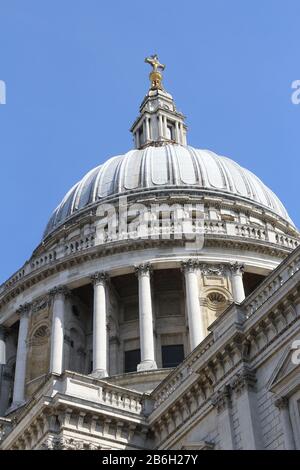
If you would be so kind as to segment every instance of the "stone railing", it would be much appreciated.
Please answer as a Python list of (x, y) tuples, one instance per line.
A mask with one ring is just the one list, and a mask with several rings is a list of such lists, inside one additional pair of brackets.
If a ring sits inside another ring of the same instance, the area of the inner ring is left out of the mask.
[(143, 403), (142, 396), (134, 393), (127, 390), (125, 391), (120, 388), (117, 388), (112, 385), (108, 384), (100, 388), (101, 403), (107, 406), (111, 406), (116, 408), (129, 411), (133, 413), (140, 414), (143, 408)]
[(280, 245), (285, 246), (291, 249), (295, 249), (299, 244), (299, 240), (298, 240), (293, 237), (288, 236), (284, 234), (277, 234), (275, 235), (276, 243)]
[(82, 396), (93, 402), (102, 404), (102, 405), (140, 415), (143, 409), (143, 394), (138, 392), (132, 391), (110, 383), (103, 380), (80, 374), (69, 371), (65, 371), (62, 377), (54, 380), (52, 388), (60, 392), (62, 389), (64, 394), (72, 396)]
[(237, 236), (239, 236), (252, 239), (261, 240), (268, 240), (267, 233), (266, 235), (266, 230), (262, 227), (263, 228), (258, 228), (250, 225), (246, 225), (239, 224), (235, 225), (235, 232)]
[(96, 245), (100, 247), (113, 243), (117, 243), (126, 240), (140, 240), (145, 239), (164, 240), (169, 239), (171, 240), (183, 238), (188, 240), (192, 240), (191, 235), (197, 233), (202, 235), (211, 237), (220, 235), (224, 237), (238, 237), (247, 240), (252, 240), (270, 243), (280, 246), (286, 250), (293, 250), (298, 246), (299, 242), (296, 238), (276, 232), (272, 230), (252, 225), (238, 224), (236, 222), (215, 220), (205, 220), (199, 222), (199, 225), (195, 224), (184, 232), (184, 236), (182, 238), (182, 229), (171, 221), (168, 227), (161, 223), (152, 227), (146, 228), (146, 232), (140, 232), (136, 231), (122, 234), (116, 233), (111, 237), (108, 231), (104, 231), (102, 239), (96, 239), (94, 228), (86, 235), (81, 234), (69, 240), (62, 240), (53, 248), (38, 256), (34, 256), (18, 271), (0, 286), (0, 295), (14, 286), (27, 275), (44, 268), (66, 257), (94, 248)]
[(281, 286), (282, 286), (290, 279), (300, 270), (300, 248), (299, 248), (292, 253), (291, 253), (284, 263), (280, 265), (271, 273), (268, 276), (260, 285), (257, 289), (248, 296), (244, 302), (244, 305), (247, 317), (248, 318), (256, 312), (270, 297), (276, 293)]
[(90, 248), (94, 246), (95, 242), (94, 237), (93, 235), (89, 235), (85, 237), (80, 237), (74, 240), (65, 243), (64, 250), (64, 256), (67, 256)]
[(184, 360), (179, 367), (169, 374), (165, 380), (152, 392), (151, 396), (153, 399), (154, 405), (154, 409), (158, 408), (169, 396), (185, 382), (188, 380), (192, 373), (192, 367), (195, 362), (209, 350), (214, 343), (214, 339), (212, 334), (209, 334), (196, 349), (191, 352)]

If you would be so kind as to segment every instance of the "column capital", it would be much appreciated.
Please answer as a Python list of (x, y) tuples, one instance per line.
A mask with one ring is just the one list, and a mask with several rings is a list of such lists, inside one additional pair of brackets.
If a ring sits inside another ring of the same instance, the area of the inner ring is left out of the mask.
[(56, 286), (53, 288), (48, 292), (51, 298), (52, 297), (63, 296), (67, 298), (68, 297), (70, 296), (71, 292), (66, 286), (60, 285), (62, 286)]
[(20, 317), (25, 316), (29, 314), (32, 308), (32, 304), (30, 303), (25, 303), (20, 305), (17, 311), (18, 316)]
[(91, 280), (94, 285), (102, 284), (106, 283), (109, 277), (107, 273), (103, 271), (101, 272), (95, 272), (90, 278)]
[(153, 270), (151, 265), (148, 261), (147, 263), (140, 264), (139, 266), (135, 266), (135, 273), (138, 277), (141, 276), (150, 276)]
[(244, 271), (245, 267), (244, 264), (236, 262), (231, 264), (230, 265), (230, 269), (232, 274), (237, 275), (242, 275)]
[(274, 404), (277, 408), (282, 409), (287, 409), (288, 407), (289, 401), (287, 397), (277, 397), (274, 402)]
[(187, 259), (189, 260), (182, 261), (181, 264), (181, 270), (185, 273), (195, 272), (196, 270), (200, 268), (201, 263), (198, 260), (194, 259)]

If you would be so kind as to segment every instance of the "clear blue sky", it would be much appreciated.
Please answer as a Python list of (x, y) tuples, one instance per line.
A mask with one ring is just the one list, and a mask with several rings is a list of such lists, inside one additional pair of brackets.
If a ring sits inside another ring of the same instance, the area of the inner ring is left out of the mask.
[(149, 67), (143, 62), (145, 56), (157, 52), (162, 62), (167, 64), (164, 83), (168, 91), (172, 93), (179, 109), (187, 115), (189, 128), (188, 140), (191, 145), (212, 150), (232, 158), (258, 175), (282, 200), (296, 224), (300, 227), (299, 196), (300, 105), (296, 106), (291, 103), (291, 82), (300, 78), (299, 46), (300, 42), (300, 0), (173, 0), (151, 1), (131, 0), (0, 0), (0, 80), (5, 80), (7, 88), (7, 105), (0, 105), (1, 208), (0, 255), (0, 283), (22, 265), (39, 242), (49, 216), (69, 188), (89, 170), (114, 154), (126, 152), (133, 146), (128, 129), (137, 115), (139, 105), (147, 90)]

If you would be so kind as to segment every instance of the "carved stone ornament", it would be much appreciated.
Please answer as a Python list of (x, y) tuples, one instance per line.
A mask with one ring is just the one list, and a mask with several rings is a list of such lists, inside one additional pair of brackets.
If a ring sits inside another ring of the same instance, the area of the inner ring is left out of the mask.
[(31, 311), (32, 305), (31, 303), (26, 303), (21, 305), (20, 306), (17, 311), (17, 312), (20, 316), (28, 314)]
[(49, 295), (52, 297), (55, 297), (60, 295), (66, 297), (66, 298), (70, 296), (71, 294), (70, 290), (65, 286), (57, 286), (55, 287), (49, 291)]
[(108, 275), (106, 272), (102, 271), (103, 272), (96, 272), (91, 276), (91, 280), (94, 285), (101, 284), (103, 284), (107, 282), (109, 276)]
[(33, 313), (38, 312), (47, 308), (50, 306), (50, 299), (49, 295), (44, 296), (34, 301), (32, 305), (32, 311), (35, 312)]
[(151, 275), (152, 271), (152, 268), (150, 263), (148, 262), (135, 267), (135, 272), (138, 277), (140, 276), (147, 275), (147, 276)]
[(101, 449), (100, 445), (95, 444), (81, 441), (73, 439), (74, 438), (58, 437), (60, 438), (48, 439), (41, 445), (41, 450), (99, 450)]
[(206, 264), (202, 264), (201, 262), (200, 266), (199, 266), (202, 273), (207, 276), (222, 276), (226, 274), (226, 266), (221, 264), (216, 265)]
[(230, 269), (233, 275), (234, 274), (243, 274), (244, 270), (244, 264), (241, 264), (237, 262), (234, 263), (230, 265)]
[(184, 272), (194, 272), (199, 269), (200, 265), (199, 261), (195, 259), (189, 259), (187, 260), (182, 262), (181, 265), (181, 270)]

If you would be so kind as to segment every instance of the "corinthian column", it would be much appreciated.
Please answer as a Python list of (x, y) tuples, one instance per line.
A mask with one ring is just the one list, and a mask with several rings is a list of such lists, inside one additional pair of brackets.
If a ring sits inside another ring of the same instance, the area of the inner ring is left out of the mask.
[(28, 303), (21, 306), (18, 311), (20, 318), (16, 361), (15, 376), (14, 380), (13, 401), (12, 407), (17, 406), (25, 402), (25, 386), (26, 374), (27, 352), (27, 340), (29, 321), (29, 316), (31, 309), (31, 304)]
[(244, 265), (236, 262), (237, 263), (235, 263), (231, 265), (232, 281), (232, 290), (233, 300), (238, 303), (241, 303), (245, 298), (245, 293), (244, 289), (243, 280)]
[(150, 277), (151, 271), (150, 264), (146, 263), (136, 268), (136, 273), (138, 277), (139, 293), (139, 318), (140, 338), (141, 362), (138, 366), (138, 371), (143, 370), (156, 369), (157, 367), (155, 359), (154, 344), (153, 318), (151, 292), (151, 284)]
[(184, 273), (185, 280), (186, 294), (186, 305), (188, 317), (189, 328), (190, 346), (192, 351), (205, 337), (206, 335), (206, 329), (205, 325), (203, 311), (202, 313), (199, 298), (199, 292), (197, 271), (199, 266), (198, 262), (193, 260), (189, 260), (182, 263), (182, 269)]
[(94, 301), (93, 324), (93, 375), (99, 378), (107, 377), (107, 354), (108, 344), (107, 323), (106, 290), (106, 282), (108, 277), (106, 273), (102, 272), (93, 274), (92, 279), (94, 286)]
[(65, 302), (66, 298), (69, 294), (69, 290), (65, 286), (56, 287), (50, 291), (50, 295), (53, 296), (52, 320), (51, 343), (50, 368), (50, 373), (62, 374), (63, 370), (63, 365), (64, 359), (63, 355), (64, 345), (64, 326), (65, 306)]

